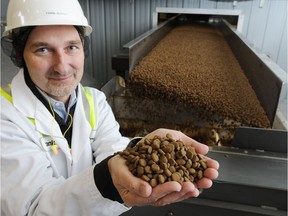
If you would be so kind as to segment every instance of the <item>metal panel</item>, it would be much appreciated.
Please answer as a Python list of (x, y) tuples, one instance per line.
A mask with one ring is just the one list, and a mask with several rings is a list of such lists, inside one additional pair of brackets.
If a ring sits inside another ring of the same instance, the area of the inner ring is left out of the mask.
[(184, 0), (183, 8), (200, 8), (200, 0)]
[(119, 31), (120, 33), (119, 27), (120, 29), (119, 20), (119, 1), (111, 0), (106, 0), (104, 5), (105, 15), (105, 38), (107, 42), (106, 43), (106, 59), (105, 63), (107, 68), (106, 73), (103, 77), (104, 78), (102, 84), (105, 84), (107, 80), (111, 79), (114, 75), (115, 77), (115, 72), (111, 70), (111, 64), (112, 66), (111, 60), (111, 56), (119, 50), (120, 46), (120, 36)]
[(135, 23), (135, 19), (133, 19), (135, 11), (133, 1), (123, 0), (125, 1), (121, 0), (123, 1), (119, 1), (120, 17), (120, 41), (120, 48), (121, 50), (122, 46), (130, 41), (134, 38), (135, 38), (135, 29), (134, 27)]
[(90, 24), (93, 28), (93, 31), (91, 37), (91, 51), (90, 56), (92, 67), (92, 73), (94, 77), (98, 80), (101, 85), (106, 81), (105, 74), (107, 70), (107, 67), (105, 63), (106, 61), (106, 47), (105, 42), (106, 44), (105, 25), (105, 20), (102, 18), (105, 16), (104, 5), (104, 0), (99, 0), (95, 1), (90, 1), (89, 4), (90, 20)]
[[(281, 45), (279, 51), (278, 49), (277, 61), (278, 65), (280, 65), (288, 74), (288, 69), (287, 58), (288, 60), (287, 53), (288, 53), (287, 48), (287, 19), (286, 17), (282, 34), (281, 41)], [(287, 94), (287, 91), (286, 92)], [(287, 99), (287, 96), (286, 97)]]
[(200, 8), (209, 9), (216, 9), (217, 7), (217, 1), (203, 0), (201, 0), (200, 3)]
[(158, 19), (159, 18), (155, 16), (159, 15), (156, 13), (156, 7), (166, 7), (166, 0), (151, 0), (150, 9), (151, 13), (151, 17), (150, 24), (152, 28), (156, 25), (158, 24), (156, 23), (152, 23), (156, 20), (154, 19)]
[(219, 9), (234, 9), (233, 5), (233, 1), (217, 1), (216, 8)]
[[(281, 40), (283, 36), (283, 30), (285, 29), (285, 25), (287, 25), (287, 1), (278, 1), (273, 4), (270, 4), (268, 15), (269, 19), (267, 21), (262, 46), (260, 47), (262, 51), (263, 52), (273, 59), (277, 59), (279, 50), (281, 45)], [(277, 34), (273, 34), (273, 32), (277, 32)]]
[(134, 16), (135, 22), (135, 38), (144, 32), (148, 31), (151, 27), (150, 25), (151, 21), (150, 12), (150, 1), (145, 1), (137, 0), (139, 1), (135, 1), (135, 18)]
[(265, 36), (265, 30), (267, 26), (269, 11), (269, 9), (271, 1), (265, 1), (266, 6), (261, 8), (259, 7), (260, 1), (258, 0), (255, 1), (253, 1), (252, 8), (253, 13), (252, 11), (249, 21), (248, 30), (246, 37), (249, 41), (253, 43), (255, 47), (261, 48), (263, 44), (264, 34)]
[(287, 155), (287, 131), (283, 130), (269, 129), (259, 128), (245, 127), (241, 127), (236, 129), (233, 141), (232, 142), (232, 146), (241, 148), (252, 149), (257, 149), (261, 151), (268, 151), (273, 152), (286, 153)]
[(237, 1), (237, 3), (235, 7), (235, 9), (240, 10), (241, 10), (242, 13), (244, 18), (243, 20), (244, 24), (243, 22), (242, 34), (245, 35), (247, 34), (249, 22), (251, 14), (252, 2), (253, 1)]
[(182, 2), (184, 1), (172, 0), (167, 0), (167, 7), (175, 7), (182, 8), (183, 7), (183, 3)]
[(151, 6), (151, 10), (154, 11), (155, 11), (155, 8), (158, 7), (166, 7), (167, 5), (167, 1), (165, 0), (150, 0), (151, 4), (150, 2)]

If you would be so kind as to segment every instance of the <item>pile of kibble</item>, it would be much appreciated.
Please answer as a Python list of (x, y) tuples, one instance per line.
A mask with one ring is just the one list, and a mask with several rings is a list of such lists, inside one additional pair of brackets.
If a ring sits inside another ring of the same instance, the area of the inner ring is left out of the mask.
[(204, 157), (196, 152), (194, 147), (184, 144), (182, 141), (173, 139), (171, 134), (167, 134), (166, 137), (162, 137), (156, 136), (152, 139), (145, 138), (132, 147), (128, 147), (123, 151), (119, 153), (126, 161), (128, 167), (132, 174), (150, 183), (151, 186), (154, 187), (165, 182), (172, 181), (176, 181), (181, 184), (184, 182), (196, 182), (202, 178), (207, 165)]
[(211, 114), (206, 114), (206, 112), (211, 112), (240, 122), (245, 125), (269, 128), (270, 122), (265, 111), (261, 105), (254, 90), (226, 40), (223, 34), (213, 26), (204, 24), (200, 25), (194, 23), (190, 25), (180, 25), (174, 28), (153, 48), (149, 54), (144, 57), (129, 75), (130, 87), (137, 97), (143, 97), (161, 100), (184, 105), (195, 109), (199, 109), (203, 116), (209, 122)]

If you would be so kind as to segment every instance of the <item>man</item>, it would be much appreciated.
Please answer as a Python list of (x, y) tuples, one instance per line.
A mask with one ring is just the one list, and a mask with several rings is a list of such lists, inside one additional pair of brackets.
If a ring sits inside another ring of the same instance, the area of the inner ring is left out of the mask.
[[(84, 68), (85, 50), (88, 44), (87, 37), (92, 31), (77, 0), (11, 0), (8, 7), (7, 18), (7, 26), (2, 38), (2, 46), (8, 43), (12, 44), (11, 50), (7, 50), (13, 62), (21, 69), (12, 81), (11, 86), (1, 88), (1, 156), (2, 192), (1, 199), (2, 207), (1, 211), (2, 215), (70, 215), (118, 215), (130, 209), (131, 206), (141, 206), (148, 205), (161, 206), (199, 195), (198, 188), (209, 188), (212, 184), (212, 180), (218, 176), (218, 163), (211, 159), (207, 158), (208, 169), (204, 173), (205, 177), (195, 185), (187, 181), (181, 185), (176, 182), (168, 182), (153, 188), (146, 182), (132, 175), (125, 164), (125, 160), (114, 153), (124, 149), (130, 140), (120, 135), (118, 125), (108, 104), (103, 93), (95, 89), (84, 87), (79, 83), (82, 77)], [(169, 131), (176, 139), (180, 139), (189, 144), (194, 145), (199, 153), (204, 154), (208, 153), (208, 147), (197, 142), (177, 131), (159, 129), (146, 136), (151, 139), (154, 135), (165, 136)]]

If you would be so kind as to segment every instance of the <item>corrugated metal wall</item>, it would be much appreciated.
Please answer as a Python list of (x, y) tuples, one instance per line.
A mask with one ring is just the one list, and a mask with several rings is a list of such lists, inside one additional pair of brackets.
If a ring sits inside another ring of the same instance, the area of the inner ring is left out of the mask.
[(97, 79), (102, 87), (107, 81), (116, 74), (111, 68), (111, 59), (112, 55), (121, 52), (121, 47), (126, 43), (152, 28), (152, 20), (156, 7), (198, 8), (207, 9), (228, 9), (241, 10), (244, 16), (244, 20), (242, 32), (247, 39), (256, 47), (265, 53), (283, 69), (287, 72), (287, 0), (240, 0), (236, 1), (228, 0), (80, 0), (87, 16), (94, 30), (91, 39), (91, 54), (88, 60), (87, 72)]

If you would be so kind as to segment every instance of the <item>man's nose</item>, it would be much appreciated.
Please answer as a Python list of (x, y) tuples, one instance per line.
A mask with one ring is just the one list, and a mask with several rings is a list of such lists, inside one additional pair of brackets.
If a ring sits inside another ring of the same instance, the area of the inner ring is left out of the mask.
[(66, 52), (58, 51), (54, 53), (54, 71), (56, 71), (60, 73), (66, 72), (68, 67), (68, 58), (67, 54), (64, 53)]

